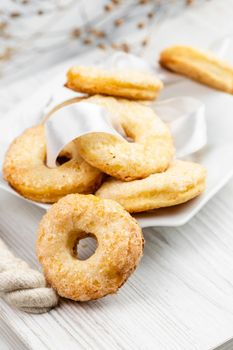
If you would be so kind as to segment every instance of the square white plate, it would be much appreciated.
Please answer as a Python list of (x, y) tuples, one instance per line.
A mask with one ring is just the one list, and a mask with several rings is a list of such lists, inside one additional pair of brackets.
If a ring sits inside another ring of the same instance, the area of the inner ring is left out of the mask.
[[(199, 197), (184, 204), (173, 207), (160, 209), (145, 213), (135, 215), (142, 227), (161, 226), (178, 226), (182, 225), (192, 218), (207, 202), (233, 175), (233, 96), (228, 94), (219, 92), (188, 80), (182, 79), (177, 83), (167, 86), (160, 95), (160, 100), (173, 97), (184, 96), (192, 96), (202, 101), (206, 107), (206, 113), (208, 140), (207, 146), (203, 150), (192, 156), (192, 160), (197, 161), (204, 165), (207, 169), (208, 174), (206, 191)], [(65, 70), (62, 74), (49, 84), (43, 87), (28, 100), (21, 103), (0, 120), (0, 165), (1, 169), (5, 152), (10, 142), (27, 127), (37, 123), (39, 119), (38, 110), (45, 104), (52, 92), (58, 85), (62, 84), (65, 76)], [(19, 196), (3, 179), (0, 172), (0, 188), (1, 188), (17, 196)], [(46, 209), (50, 206), (29, 201), (35, 205)], [(20, 196), (24, 201), (24, 198)]]

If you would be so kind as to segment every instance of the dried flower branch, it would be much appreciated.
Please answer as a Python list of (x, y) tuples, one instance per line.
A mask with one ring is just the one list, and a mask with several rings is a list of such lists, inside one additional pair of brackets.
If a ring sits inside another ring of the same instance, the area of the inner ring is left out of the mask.
[[(4, 0), (10, 6), (5, 6), (0, 12), (0, 37), (3, 48), (0, 53), (0, 74), (4, 72), (8, 73), (10, 70), (14, 75), (15, 71), (11, 69), (13, 64), (21, 68), (33, 64), (32, 55), (54, 54), (55, 50), (61, 50), (68, 53), (69, 51), (82, 53), (97, 47), (100, 49), (107, 49), (122, 50), (126, 52), (134, 52), (138, 53), (143, 52), (143, 48), (149, 45), (149, 35), (151, 27), (156, 25), (160, 21), (167, 17), (178, 13), (187, 7), (197, 3), (201, 4), (204, 0), (123, 0), (113, 0), (103, 1), (103, 7), (98, 7), (90, 12), (89, 8), (93, 8), (93, 2), (90, 0), (52, 0), (54, 1), (46, 0), (41, 1), (35, 0)], [(135, 32), (134, 28), (138, 28), (137, 34), (138, 36), (134, 43), (128, 38), (131, 32)], [(19, 30), (25, 26), (27, 30)], [(30, 21), (30, 26), (26, 26)]]

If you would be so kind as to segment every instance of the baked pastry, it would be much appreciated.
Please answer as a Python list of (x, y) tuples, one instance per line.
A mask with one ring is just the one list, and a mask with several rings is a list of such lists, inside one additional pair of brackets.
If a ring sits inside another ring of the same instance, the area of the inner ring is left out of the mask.
[[(142, 232), (135, 219), (130, 216), (117, 202), (109, 200), (104, 200), (92, 195), (79, 195), (77, 194), (64, 197), (51, 207), (45, 215), (40, 223), (37, 242), (37, 255), (42, 266), (47, 280), (60, 296), (79, 301), (86, 301), (96, 299), (115, 292), (123, 285), (135, 269), (138, 264), (143, 252), (143, 239)], [(76, 246), (79, 241), (88, 236), (96, 238), (98, 245), (94, 254), (86, 260), (80, 260), (76, 252)]]
[(172, 206), (183, 203), (197, 196), (205, 190), (206, 171), (204, 167), (198, 164), (179, 160), (175, 160), (165, 172), (151, 175), (147, 178), (130, 182), (124, 182), (111, 178), (104, 182), (101, 187), (97, 190), (96, 195), (102, 198), (106, 198), (114, 200), (121, 204), (128, 212), (132, 213), (145, 211), (159, 208)]
[(170, 70), (188, 77), (192, 79), (216, 89), (227, 92), (231, 94), (233, 93), (233, 67), (209, 53), (203, 52), (192, 47), (184, 46), (173, 46), (162, 51), (160, 58), (160, 62), (161, 66)]
[(75, 91), (81, 92), (92, 95), (101, 94), (128, 98), (126, 99), (143, 100), (151, 100), (155, 99), (159, 91), (162, 89), (163, 85), (161, 81), (152, 74), (132, 70), (110, 69), (104, 69), (96, 67), (80, 66), (73, 66), (67, 73), (67, 78), (66, 87), (67, 87)]
[(38, 125), (24, 131), (20, 136), (16, 138), (10, 146), (6, 154), (3, 166), (3, 173), (4, 177), (13, 188), (23, 196), (29, 199), (40, 202), (51, 203), (55, 202), (60, 198), (70, 193), (92, 193), (97, 189), (102, 179), (102, 174), (98, 169), (94, 168), (82, 159), (73, 143), (69, 143), (60, 155), (61, 164), (64, 160), (67, 161), (55, 168), (48, 168), (46, 165), (46, 145), (44, 125)]
[(116, 99), (112, 97), (96, 96), (86, 99), (87, 103), (88, 102), (97, 104), (106, 108), (109, 113), (118, 120), (126, 135), (135, 142), (130, 142), (119, 137), (104, 133), (93, 133), (81, 136), (75, 142), (78, 148), (79, 153), (88, 163), (106, 173), (121, 180), (128, 181), (146, 177), (152, 173), (165, 171), (168, 167), (172, 159), (174, 152), (174, 148), (172, 138), (169, 129), (159, 118), (150, 107), (144, 105), (137, 102), (120, 99)]

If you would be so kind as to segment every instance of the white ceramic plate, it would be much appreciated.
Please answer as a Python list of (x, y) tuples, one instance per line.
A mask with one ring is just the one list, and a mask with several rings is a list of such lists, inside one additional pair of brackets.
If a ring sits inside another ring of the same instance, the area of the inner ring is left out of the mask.
[[(207, 169), (208, 174), (206, 191), (199, 197), (184, 204), (169, 208), (160, 209), (135, 216), (142, 227), (161, 226), (178, 226), (182, 225), (192, 218), (207, 202), (213, 195), (223, 187), (233, 174), (233, 138), (232, 134), (233, 126), (233, 96), (223, 93), (214, 90), (188, 80), (184, 79), (176, 83), (166, 87), (159, 98), (163, 99), (185, 95), (194, 97), (202, 101), (206, 107), (206, 113), (208, 137), (208, 142), (206, 147), (201, 151), (195, 154), (191, 159), (199, 162), (204, 165)], [(35, 112), (45, 104), (55, 87), (64, 82), (63, 81), (66, 72), (61, 72), (61, 75), (50, 84), (44, 87), (31, 97), (29, 101), (24, 101), (0, 120), (0, 130), (1, 134), (0, 143), (0, 168), (2, 165), (4, 154), (10, 142), (27, 127), (32, 125), (38, 122), (40, 116)], [(14, 190), (9, 187), (0, 174), (0, 188), (1, 188), (17, 196), (19, 196)], [(47, 209), (48, 205), (29, 201), (35, 205)], [(20, 196), (24, 201), (24, 198)]]

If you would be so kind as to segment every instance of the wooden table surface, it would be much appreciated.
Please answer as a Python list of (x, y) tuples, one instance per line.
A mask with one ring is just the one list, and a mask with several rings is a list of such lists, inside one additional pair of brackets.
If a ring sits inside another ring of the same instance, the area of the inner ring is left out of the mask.
[[(60, 306), (45, 315), (29, 315), (12, 309), (4, 301), (0, 300), (0, 349), (94, 349), (193, 350), (205, 350), (213, 348), (233, 337), (233, 179), (186, 225), (176, 228), (152, 228), (144, 230), (146, 242), (144, 256), (137, 270), (117, 295), (106, 297), (100, 300), (87, 303), (76, 303), (69, 301), (61, 301)], [(159, 50), (168, 44), (181, 42), (206, 47), (216, 38), (233, 31), (233, 0), (220, 1), (213, 0), (200, 8), (188, 11), (180, 17), (166, 22), (154, 30), (153, 47)], [(34, 248), (37, 228), (44, 211), (0, 190), (0, 235), (16, 254), (26, 260), (33, 266), (38, 266)], [(45, 73), (0, 90), (0, 105), (2, 114), (18, 101), (27, 96), (53, 73)], [(152, 60), (155, 53), (148, 49), (144, 54)], [(232, 349), (233, 345), (228, 344), (228, 349)]]

